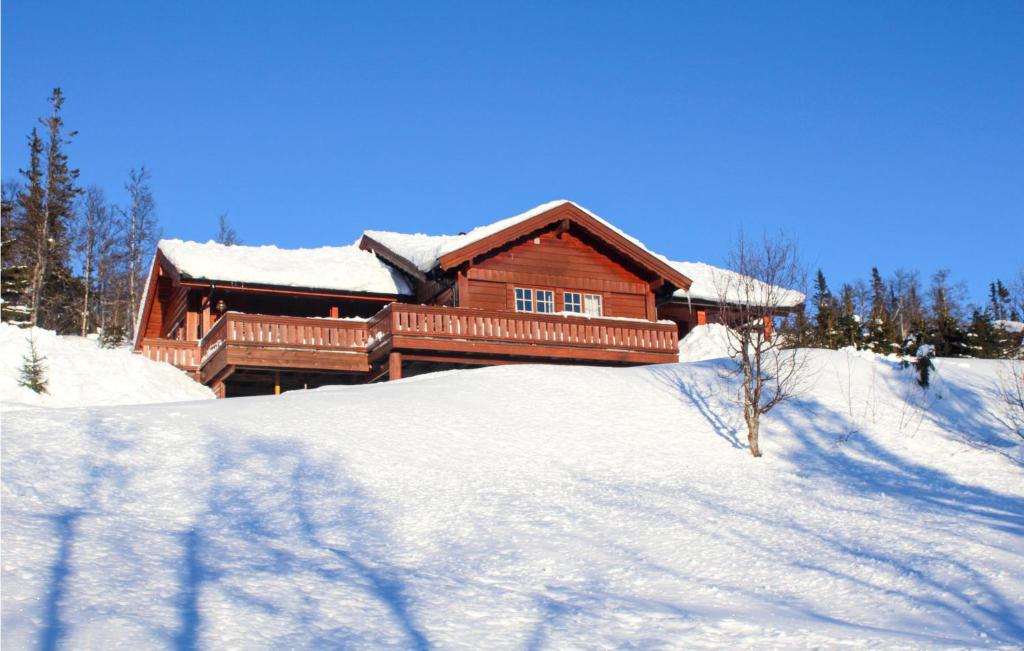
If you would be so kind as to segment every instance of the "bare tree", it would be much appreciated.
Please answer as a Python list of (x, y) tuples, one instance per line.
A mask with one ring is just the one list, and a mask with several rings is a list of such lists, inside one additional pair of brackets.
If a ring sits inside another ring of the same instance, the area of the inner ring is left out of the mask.
[(729, 325), (729, 353), (735, 365), (730, 372), (741, 380), (737, 400), (742, 405), (751, 453), (760, 458), (759, 431), (761, 417), (802, 390), (806, 379), (807, 359), (804, 351), (790, 345), (778, 326), (805, 298), (796, 289), (805, 287), (806, 275), (799, 262), (795, 243), (783, 237), (771, 239), (766, 236), (758, 243), (749, 243), (741, 232), (730, 253), (729, 270), (716, 275), (715, 282), (720, 304), (719, 320)]
[(1011, 318), (1024, 320), (1024, 268), (1021, 268), (1016, 279), (1012, 282), (1011, 297)]
[[(80, 213), (74, 236), (75, 249), (81, 265), (83, 289), (81, 311), (81, 333), (84, 337), (88, 332), (94, 308), (98, 269), (107, 265), (114, 245), (114, 229), (115, 223), (113, 211), (106, 202), (103, 190), (97, 186), (91, 186), (85, 191), (84, 205)], [(102, 306), (103, 297), (101, 292), (100, 301)]]
[(1000, 374), (996, 386), (996, 393), (1003, 405), (1002, 413), (995, 416), (1011, 431), (1024, 439), (1024, 360), (1011, 360), (1006, 363), (1006, 367)]
[(238, 245), (242, 243), (241, 239), (238, 236), (236, 230), (232, 227), (228, 221), (226, 212), (218, 215), (218, 231), (215, 242), (225, 245)]
[(900, 344), (905, 343), (911, 334), (918, 334), (923, 329), (925, 320), (925, 311), (921, 295), (921, 290), (918, 272), (899, 268), (889, 280), (891, 291), (892, 309)]
[(146, 253), (155, 243), (158, 236), (158, 227), (156, 219), (156, 205), (150, 186), (150, 172), (143, 166), (137, 170), (133, 168), (129, 174), (129, 179), (125, 186), (128, 193), (130, 202), (128, 207), (120, 209), (123, 230), (125, 255), (127, 267), (127, 325), (129, 337), (134, 334), (137, 307), (141, 297), (144, 271), (143, 264)]

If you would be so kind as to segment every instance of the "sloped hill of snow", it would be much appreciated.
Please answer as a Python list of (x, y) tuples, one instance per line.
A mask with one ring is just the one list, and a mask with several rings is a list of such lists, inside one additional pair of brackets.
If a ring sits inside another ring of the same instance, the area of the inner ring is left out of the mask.
[(1024, 475), (1021, 445), (1000, 430), (990, 389), (1000, 362), (938, 360), (934, 391), (916, 389), (912, 373), (868, 354), (815, 351), (812, 392), (770, 414), (763, 431), (766, 458), (750, 458), (717, 361), (627, 369), (513, 366), (423, 376), (384, 385), (338, 387), (265, 398), (76, 410), (35, 410), (8, 414), (3, 433), (2, 631), (4, 647), (133, 648), (658, 648), (1017, 647), (1024, 638)]
[[(6, 411), (31, 407), (67, 407), (134, 404), (209, 399), (214, 397), (211, 391), (169, 364), (151, 361), (124, 349), (107, 349), (99, 347), (95, 339), (70, 336), (60, 336), (51, 331), (36, 328), (31, 331), (0, 322), (0, 409)], [(47, 394), (38, 394), (19, 384), (20, 369), (29, 350), (29, 337), (34, 333), (37, 352), (44, 357), (48, 387)]]

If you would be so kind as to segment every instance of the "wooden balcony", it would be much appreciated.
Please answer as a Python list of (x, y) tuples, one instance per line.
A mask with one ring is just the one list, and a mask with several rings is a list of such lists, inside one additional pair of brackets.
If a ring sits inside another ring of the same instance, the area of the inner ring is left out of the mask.
[(439, 307), (393, 303), (384, 308), (368, 322), (369, 348), (371, 361), (393, 350), (410, 351), (408, 359), (428, 359), (423, 351), (518, 358), (614, 362), (631, 364), (667, 363), (679, 360), (676, 324), (612, 319)]
[(217, 386), (237, 369), (339, 373), (365, 375), (365, 381), (379, 376), (382, 369), (400, 359), (421, 363), (480, 364), (553, 361), (604, 364), (640, 364), (676, 362), (678, 350), (675, 324), (414, 305), (391, 303), (368, 321), (274, 316), (229, 312), (220, 318), (199, 343), (159, 339), (143, 339), (139, 352), (151, 359), (167, 362), (194, 374), (202, 383)]
[(203, 382), (209, 382), (228, 368), (243, 367), (277, 369), (297, 369), (319, 371), (339, 371), (364, 373), (369, 370), (367, 359), (367, 329), (365, 321), (256, 315), (228, 312), (217, 321), (200, 343), (200, 370)]

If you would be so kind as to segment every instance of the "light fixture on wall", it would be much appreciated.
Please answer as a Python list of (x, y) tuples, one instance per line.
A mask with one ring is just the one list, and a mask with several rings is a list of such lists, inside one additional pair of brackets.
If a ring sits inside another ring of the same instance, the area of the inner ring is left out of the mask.
[(227, 308), (226, 302), (222, 299), (217, 301), (215, 306), (217, 311), (220, 313), (224, 313)]

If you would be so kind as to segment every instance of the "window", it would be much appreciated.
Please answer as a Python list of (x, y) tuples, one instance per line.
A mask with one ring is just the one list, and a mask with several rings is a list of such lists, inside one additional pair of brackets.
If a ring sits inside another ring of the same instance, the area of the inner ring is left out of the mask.
[(547, 290), (536, 290), (536, 311), (539, 313), (554, 313), (554, 292)]
[(518, 312), (533, 312), (533, 290), (520, 288), (515, 288), (515, 310)]
[(582, 296), (580, 293), (570, 292), (564, 292), (564, 312), (581, 313), (582, 311)]
[(589, 294), (584, 294), (584, 312), (590, 316), (602, 316), (602, 299), (601, 295)]

